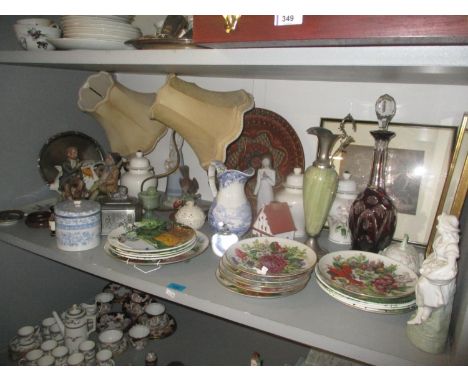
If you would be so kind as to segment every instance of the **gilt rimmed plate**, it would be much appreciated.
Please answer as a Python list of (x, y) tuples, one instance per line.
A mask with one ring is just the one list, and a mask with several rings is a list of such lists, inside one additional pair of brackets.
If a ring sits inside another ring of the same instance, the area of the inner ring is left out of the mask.
[(183, 248), (196, 239), (196, 232), (192, 228), (176, 223), (166, 222), (170, 224), (171, 228), (166, 228), (166, 232), (161, 233), (173, 233), (177, 236), (180, 236), (180, 241), (173, 246), (165, 245), (159, 248), (157, 243), (142, 239), (136, 236), (136, 231), (146, 223), (140, 222), (131, 227), (120, 226), (110, 232), (107, 240), (111, 246), (126, 251), (138, 253), (162, 253)]
[(220, 267), (219, 266), (218, 271), (219, 276), (231, 283), (235, 286), (241, 290), (256, 292), (267, 293), (288, 293), (286, 292), (301, 290), (307, 284), (310, 279), (310, 275), (307, 275), (307, 277), (298, 279), (295, 283), (285, 284), (278, 284), (274, 285), (270, 284), (267, 285), (260, 283), (245, 281), (239, 279), (235, 277), (231, 273), (227, 272)]
[(240, 288), (225, 278), (220, 273), (218, 268), (216, 271), (216, 277), (220, 284), (230, 291), (243, 296), (258, 298), (273, 298), (282, 297), (294, 294), (300, 292), (304, 288), (306, 284), (299, 288), (299, 287), (295, 290), (291, 290), (286, 292), (272, 293), (261, 292), (255, 291), (251, 291), (241, 288)]
[(258, 285), (268, 287), (279, 287), (284, 286), (286, 287), (295, 284), (297, 284), (306, 279), (310, 279), (310, 272), (307, 272), (298, 276), (274, 278), (251, 274), (249, 273), (240, 271), (234, 268), (226, 261), (224, 255), (221, 259), (218, 267), (224, 274), (229, 275), (229, 278), (234, 281), (237, 280), (242, 283), (248, 283), (254, 285)]
[(128, 264), (143, 265), (166, 265), (189, 260), (199, 255), (205, 251), (209, 244), (209, 240), (207, 236), (203, 233), (199, 231), (196, 231), (197, 239), (195, 245), (191, 249), (176, 256), (167, 258), (148, 259), (144, 260), (138, 259), (130, 259), (122, 255), (116, 253), (112, 251), (109, 247), (108, 243), (104, 244), (104, 249), (106, 253), (113, 258)]
[(317, 283), (321, 289), (331, 297), (340, 302), (346, 305), (359, 310), (375, 313), (384, 314), (400, 314), (407, 313), (413, 310), (416, 306), (415, 302), (406, 304), (403, 304), (399, 307), (395, 306), (388, 306), (384, 304), (378, 305), (371, 303), (366, 303), (365, 301), (353, 299), (337, 292), (326, 285), (319, 281)]
[(123, 40), (119, 42), (120, 41), (103, 40), (95, 38), (48, 38), (46, 39), (58, 49), (65, 50), (131, 50), (136, 48), (125, 44)]
[(382, 302), (392, 300), (398, 300), (413, 295), (418, 278), (416, 274), (408, 267), (385, 256), (369, 252), (348, 250), (329, 253), (321, 258), (317, 265), (322, 281), (331, 288), (352, 296), (363, 299), (381, 299)]
[(261, 275), (270, 278), (279, 278), (283, 277), (290, 278), (294, 276), (298, 276), (311, 271), (315, 265), (318, 258), (312, 249), (301, 243), (292, 240), (274, 237), (263, 237), (261, 238), (251, 238), (240, 241), (229, 248), (225, 253), (226, 261), (235, 269), (255, 275)]

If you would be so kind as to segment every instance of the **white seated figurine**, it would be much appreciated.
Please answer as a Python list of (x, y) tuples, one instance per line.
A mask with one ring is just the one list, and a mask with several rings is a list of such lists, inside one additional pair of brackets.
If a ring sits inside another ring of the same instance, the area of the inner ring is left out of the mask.
[(459, 234), (458, 219), (454, 216), (443, 213), (438, 218), (437, 232), (433, 245), (433, 251), (424, 261), (420, 270), (421, 275), (416, 286), (416, 303), (418, 307), (417, 313), (408, 323), (408, 335), (415, 345), (424, 350), (434, 353), (442, 351), (445, 344), (450, 319), (452, 302), (455, 291), (455, 280), (457, 272), (457, 260), (459, 256)]
[(276, 174), (275, 170), (271, 166), (271, 160), (269, 155), (262, 156), (262, 166), (257, 172), (257, 180), (255, 188), (254, 193), (257, 197), (257, 214), (261, 209), (261, 208), (270, 203), (274, 199), (273, 188), (276, 182)]

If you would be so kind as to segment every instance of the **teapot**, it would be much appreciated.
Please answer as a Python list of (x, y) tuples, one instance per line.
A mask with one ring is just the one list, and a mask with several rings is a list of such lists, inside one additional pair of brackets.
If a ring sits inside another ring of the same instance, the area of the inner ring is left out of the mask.
[(53, 315), (64, 337), (65, 345), (69, 350), (71, 354), (79, 351), (79, 345), (87, 339), (90, 333), (94, 332), (96, 329), (96, 318), (91, 320), (92, 324), (90, 330), (88, 327), (88, 321), (89, 317), (86, 313), (86, 309), (80, 305), (75, 304), (62, 314), (63, 321), (55, 311), (53, 311)]
[[(154, 175), (153, 167), (150, 164), (149, 160), (143, 156), (143, 152), (139, 150), (132, 159), (130, 159), (127, 173), (122, 174), (120, 184), (128, 188), (128, 196), (133, 197), (138, 197), (138, 193), (140, 192), (142, 184), (145, 179), (149, 178)], [(148, 181), (147, 187), (152, 186), (157, 188), (157, 180), (155, 179), (150, 180), (152, 181)]]
[(127, 187), (128, 191), (128, 196), (135, 197), (137, 198), (139, 193), (151, 186), (157, 188), (157, 180), (170, 175), (179, 169), (180, 159), (181, 154), (176, 144), (176, 132), (173, 130), (172, 137), (172, 141), (175, 145), (176, 157), (176, 162), (174, 167), (161, 174), (155, 175), (153, 168), (150, 164), (149, 160), (143, 156), (143, 152), (139, 149), (133, 158), (129, 162), (128, 171), (121, 176), (120, 184)]

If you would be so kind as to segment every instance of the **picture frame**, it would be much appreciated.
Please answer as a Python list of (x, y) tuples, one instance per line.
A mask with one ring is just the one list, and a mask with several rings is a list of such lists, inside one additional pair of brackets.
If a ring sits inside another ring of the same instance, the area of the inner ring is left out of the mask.
[[(436, 217), (444, 212), (456, 216), (459, 220), (466, 199), (468, 188), (468, 112), (466, 112), (463, 117), (458, 131), (457, 138), (450, 165), (438, 207)], [(428, 244), (426, 250), (426, 256), (430, 254), (436, 231), (437, 220), (434, 220)]]
[[(433, 225), (437, 215), (437, 211), (448, 172), (457, 136), (457, 126), (450, 126), (396, 123), (391, 123), (388, 128), (396, 134), (389, 144), (386, 177), (386, 191), (394, 202), (397, 209), (397, 224), (394, 236), (394, 240), (402, 240), (407, 233), (411, 243), (426, 247), (429, 242)], [(373, 160), (373, 153), (375, 142), (369, 131), (379, 129), (377, 121), (368, 121), (356, 120), (356, 132), (349, 130), (348, 132), (355, 140), (340, 154), (333, 161), (336, 169), (341, 178), (344, 171), (349, 171), (357, 184), (359, 192), (363, 191), (368, 183)], [(335, 134), (339, 134), (340, 119), (330, 118), (321, 118), (320, 126), (329, 129)]]

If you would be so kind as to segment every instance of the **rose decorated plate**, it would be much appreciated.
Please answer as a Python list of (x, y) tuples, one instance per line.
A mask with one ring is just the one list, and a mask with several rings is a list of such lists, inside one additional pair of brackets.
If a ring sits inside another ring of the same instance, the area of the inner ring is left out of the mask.
[(319, 274), (320, 280), (329, 287), (345, 294), (365, 300), (377, 302), (384, 302), (390, 300), (397, 300), (402, 301), (414, 294), (416, 284), (418, 279), (416, 274), (408, 267), (387, 257), (373, 253), (361, 251), (354, 251), (350, 250), (330, 253), (321, 258), (317, 266), (316, 274)]
[(385, 314), (397, 314), (406, 313), (414, 309), (416, 306), (415, 300), (406, 303), (396, 304), (383, 304), (369, 302), (353, 298), (328, 287), (327, 285), (322, 282), (317, 278), (317, 283), (322, 290), (330, 296), (336, 300), (344, 304), (356, 309), (374, 313)]
[(229, 248), (225, 253), (226, 260), (234, 269), (238, 269), (249, 274), (260, 275), (270, 278), (276, 278), (296, 276), (312, 271), (317, 260), (317, 256), (313, 250), (301, 243), (292, 240), (274, 237), (264, 237), (260, 238), (251, 238), (240, 241)]
[(227, 279), (220, 273), (219, 268), (216, 271), (216, 277), (219, 283), (232, 292), (245, 296), (257, 298), (273, 298), (282, 297), (294, 294), (299, 292), (305, 287), (306, 283), (292, 290), (277, 292), (273, 292), (259, 291), (249, 290), (240, 287), (236, 285)]

